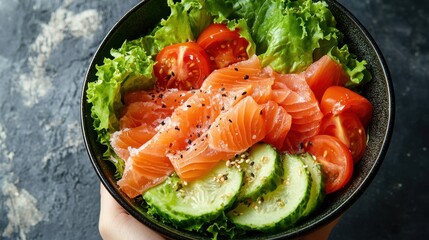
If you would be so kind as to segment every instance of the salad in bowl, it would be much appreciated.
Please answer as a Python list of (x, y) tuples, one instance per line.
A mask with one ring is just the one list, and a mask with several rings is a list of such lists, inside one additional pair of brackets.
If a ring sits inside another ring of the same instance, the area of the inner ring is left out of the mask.
[[(83, 113), (87, 120), (84, 124), (84, 131), (92, 131), (90, 145), (97, 144), (97, 151), (88, 146), (90, 155), (98, 155), (94, 165), (101, 178), (120, 203), (142, 222), (170, 237), (198, 236), (202, 238), (238, 238), (252, 235), (281, 237), (285, 232), (294, 233), (298, 225), (305, 232), (305, 223), (318, 217), (326, 218), (324, 210), (330, 203), (344, 205), (331, 199), (343, 196), (361, 170), (362, 161), (370, 161), (373, 173), (377, 162), (365, 159), (371, 144), (371, 131), (377, 107), (364, 93), (378, 76), (373, 76), (366, 59), (355, 54), (345, 40), (345, 35), (337, 26), (337, 21), (328, 2), (307, 0), (237, 1), (168, 0), (165, 5), (168, 15), (134, 36), (125, 38), (117, 47), (106, 48), (110, 41), (108, 37), (98, 52), (102, 61), (93, 60), (88, 75), (92, 80), (86, 82), (83, 95), (85, 105)], [(140, 13), (131, 12), (135, 17), (127, 22), (138, 29)], [(146, 8), (157, 8), (155, 1), (148, 1)], [(112, 34), (119, 40), (118, 29), (114, 29)]]

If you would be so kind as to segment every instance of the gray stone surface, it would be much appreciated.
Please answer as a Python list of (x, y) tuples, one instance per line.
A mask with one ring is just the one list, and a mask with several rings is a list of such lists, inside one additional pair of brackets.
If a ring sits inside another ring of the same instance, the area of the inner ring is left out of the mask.
[(31, 1), (14, 1), (0, 0), (0, 9), (0, 162), (0, 239), (99, 239), (97, 226), (99, 203), (98, 179), (90, 163), (82, 141), (79, 110), (80, 92), (86, 69), (93, 54), (107, 32), (118, 19), (139, 1), (94, 1), (76, 0), (54, 1), (49, 0)]
[[(100, 239), (97, 228), (99, 201), (98, 179), (90, 163), (82, 142), (79, 114), (80, 92), (86, 69), (92, 56), (103, 37), (118, 19), (139, 0), (96, 1), (74, 0), (0, 0), (0, 239)], [(378, 43), (390, 67), (395, 88), (397, 105), (395, 130), (389, 151), (379, 173), (365, 193), (351, 208), (334, 231), (331, 239), (429, 239), (428, 220), (429, 182), (426, 176), (429, 169), (428, 139), (425, 135), (429, 132), (429, 60), (428, 25), (429, 1), (375, 0), (355, 1), (339, 0), (364, 24)]]

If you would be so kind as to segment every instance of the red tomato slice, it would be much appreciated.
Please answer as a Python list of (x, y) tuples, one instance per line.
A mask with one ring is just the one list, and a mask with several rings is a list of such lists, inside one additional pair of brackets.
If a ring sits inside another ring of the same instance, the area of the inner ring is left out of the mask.
[(156, 63), (154, 67), (154, 73), (157, 78), (157, 87), (161, 89), (173, 88), (177, 88), (181, 90), (187, 90), (200, 88), (205, 78), (210, 74), (211, 70), (210, 70), (208, 58), (204, 50), (195, 42), (188, 42), (186, 43), (173, 44), (162, 49), (158, 54), (156, 58)]
[(332, 136), (326, 135), (317, 135), (309, 139), (309, 140), (305, 145), (305, 151), (313, 155), (317, 162), (321, 164), (323, 172), (326, 174), (325, 191), (328, 194), (336, 191), (344, 187), (351, 178), (353, 173), (353, 163), (352, 156), (349, 150), (341, 141), (336, 138)]
[(355, 164), (361, 159), (365, 151), (366, 147), (366, 134), (365, 129), (359, 119), (357, 115), (352, 112), (347, 111), (341, 113), (337, 115), (329, 114), (324, 116), (321, 126), (319, 134), (323, 134), (333, 136), (337, 138), (348, 147), (351, 152), (353, 159)]
[(249, 43), (245, 38), (241, 38), (237, 30), (231, 30), (224, 24), (211, 24), (201, 33), (196, 42), (207, 52), (210, 62), (212, 69), (217, 69), (222, 68), (234, 63), (248, 59), (246, 49)]
[(329, 113), (336, 115), (340, 113), (348, 110), (355, 113), (361, 121), (364, 127), (367, 127), (369, 122), (371, 119), (373, 110), (372, 105), (367, 99), (355, 92), (351, 90), (344, 87), (338, 86), (332, 86), (327, 89), (323, 95), (320, 106), (321, 110), (325, 115)]

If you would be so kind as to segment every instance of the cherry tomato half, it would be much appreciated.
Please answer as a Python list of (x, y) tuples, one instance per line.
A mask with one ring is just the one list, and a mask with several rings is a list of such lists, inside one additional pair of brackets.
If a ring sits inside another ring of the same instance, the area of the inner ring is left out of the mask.
[(365, 129), (359, 119), (357, 115), (350, 111), (346, 111), (341, 113), (337, 115), (329, 114), (324, 116), (321, 126), (319, 134), (323, 134), (333, 136), (337, 138), (348, 147), (351, 152), (353, 159), (355, 164), (361, 159), (365, 151), (366, 147), (366, 134)]
[(196, 42), (206, 51), (208, 56), (209, 56), (210, 64), (213, 70), (225, 67), (231, 64), (248, 59), (246, 49), (249, 43), (245, 38), (241, 38), (237, 30), (231, 30), (224, 24), (211, 24), (201, 33)]
[(204, 80), (211, 72), (207, 55), (204, 50), (196, 42), (188, 42), (186, 43), (173, 44), (162, 49), (158, 54), (156, 58), (156, 63), (154, 67), (154, 73), (157, 78), (157, 87), (161, 89), (173, 88), (177, 88), (181, 90), (187, 90), (200, 88)]
[(355, 92), (351, 90), (344, 87), (338, 86), (332, 86), (327, 89), (323, 95), (320, 106), (321, 110), (325, 114), (331, 113), (335, 115), (348, 110), (355, 113), (361, 121), (364, 127), (367, 127), (369, 122), (371, 119), (373, 110), (372, 105), (367, 99)]
[(336, 138), (332, 136), (326, 135), (317, 135), (309, 139), (309, 140), (305, 145), (305, 151), (311, 153), (316, 160), (321, 166), (324, 173), (326, 174), (325, 191), (327, 194), (338, 190), (345, 186), (352, 176), (353, 172), (353, 163), (352, 156), (349, 150), (341, 141)]

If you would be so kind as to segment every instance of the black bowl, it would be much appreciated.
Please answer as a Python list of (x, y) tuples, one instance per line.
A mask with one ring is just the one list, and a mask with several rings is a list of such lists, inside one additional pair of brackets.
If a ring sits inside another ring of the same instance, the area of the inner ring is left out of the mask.
[[(327, 196), (321, 207), (308, 219), (300, 222), (294, 227), (282, 232), (272, 234), (264, 233), (241, 237), (244, 239), (275, 239), (294, 238), (310, 232), (328, 223), (338, 217), (353, 204), (369, 185), (379, 168), (387, 151), (392, 132), (394, 116), (394, 93), (388, 69), (381, 53), (375, 42), (359, 21), (347, 10), (334, 0), (326, 0), (338, 23), (337, 27), (345, 34), (345, 41), (349, 46), (350, 52), (356, 54), (358, 58), (367, 60), (369, 70), (374, 78), (363, 89), (363, 94), (372, 102), (374, 109), (374, 114), (368, 130), (370, 136), (367, 149), (362, 159), (355, 167), (353, 178), (345, 188)], [(121, 192), (115, 182), (114, 175), (115, 170), (113, 165), (102, 159), (102, 155), (106, 148), (97, 142), (97, 135), (93, 127), (93, 123), (90, 113), (91, 106), (86, 100), (86, 91), (89, 82), (97, 81), (95, 65), (102, 65), (104, 57), (110, 57), (109, 53), (111, 48), (119, 48), (126, 39), (135, 39), (151, 30), (161, 19), (169, 16), (169, 9), (165, 1), (146, 0), (138, 4), (123, 17), (119, 21), (112, 29), (100, 45), (89, 67), (82, 90), (81, 111), (83, 134), (87, 150), (92, 163), (101, 181), (113, 196), (130, 214), (141, 222), (168, 238), (177, 239), (204, 239), (204, 237), (197, 234), (176, 229), (157, 221), (146, 214), (139, 204)]]

